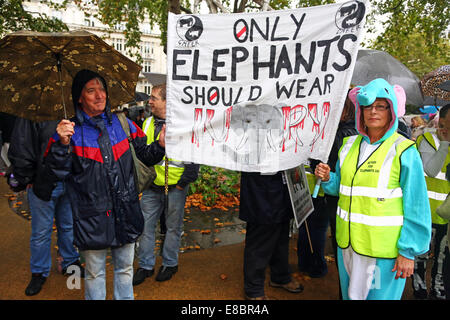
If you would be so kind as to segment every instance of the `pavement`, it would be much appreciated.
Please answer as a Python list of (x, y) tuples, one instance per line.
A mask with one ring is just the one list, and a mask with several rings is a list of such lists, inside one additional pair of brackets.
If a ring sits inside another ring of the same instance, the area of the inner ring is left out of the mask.
[[(195, 209), (187, 210), (185, 222), (185, 234), (183, 238), (182, 251), (179, 257), (179, 270), (170, 281), (156, 282), (153, 276), (134, 288), (135, 300), (243, 300), (243, 256), (245, 233), (245, 224), (237, 218), (238, 214), (237, 210), (202, 212)], [(39, 294), (32, 297), (25, 296), (24, 291), (31, 277), (29, 266), (29, 242), (31, 227), (29, 215), (23, 193), (15, 194), (11, 192), (6, 183), (6, 179), (0, 178), (0, 300), (84, 300), (83, 280), (79, 285), (58, 272), (56, 260), (56, 232), (53, 233), (52, 252), (52, 267), (50, 275)], [(326, 251), (329, 272), (324, 278), (310, 278), (306, 275), (297, 272), (296, 233), (290, 240), (289, 260), (294, 277), (304, 285), (304, 292), (296, 294), (290, 293), (283, 289), (270, 287), (268, 283), (269, 276), (267, 272), (265, 292), (270, 299), (277, 300), (339, 300), (339, 295), (337, 270), (331, 252), (331, 239)], [(107, 299), (112, 300), (113, 268), (109, 260), (107, 266)], [(413, 299), (410, 280), (408, 278), (403, 299), (408, 300)], [(156, 269), (161, 265), (161, 257), (157, 256)]]

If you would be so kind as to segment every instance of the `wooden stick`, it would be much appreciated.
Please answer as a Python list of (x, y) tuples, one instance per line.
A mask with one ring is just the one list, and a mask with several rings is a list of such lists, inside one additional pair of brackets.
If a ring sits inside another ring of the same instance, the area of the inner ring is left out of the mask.
[(309, 243), (311, 252), (312, 255), (314, 253), (311, 240), (310, 236), (309, 231), (308, 225), (306, 219), (305, 221), (305, 225), (307, 233)]

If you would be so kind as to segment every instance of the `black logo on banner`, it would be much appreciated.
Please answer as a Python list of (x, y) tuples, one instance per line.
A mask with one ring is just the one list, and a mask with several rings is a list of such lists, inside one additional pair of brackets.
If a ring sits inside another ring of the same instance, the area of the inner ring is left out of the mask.
[(356, 0), (354, 1), (349, 1), (343, 4), (339, 9), (336, 14), (335, 21), (337, 27), (341, 30), (349, 29), (358, 26), (364, 18), (366, 9), (364, 3)]
[[(201, 20), (197, 16), (191, 15), (186, 15), (179, 18), (177, 22), (176, 29), (177, 33), (181, 40), (185, 41), (184, 46), (195, 46), (196, 42), (202, 34), (203, 30), (203, 25)], [(195, 44), (191, 43), (195, 41)]]

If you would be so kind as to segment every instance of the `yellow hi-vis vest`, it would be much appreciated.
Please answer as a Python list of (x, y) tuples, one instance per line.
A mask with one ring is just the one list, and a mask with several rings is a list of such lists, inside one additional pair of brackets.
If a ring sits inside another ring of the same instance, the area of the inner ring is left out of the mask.
[[(315, 188), (316, 181), (316, 178), (310, 166), (308, 165), (304, 165), (305, 169), (306, 176), (310, 192), (310, 193), (312, 196)], [(321, 186), (318, 193), (319, 198), (320, 197), (324, 197), (324, 191)]]
[[(446, 180), (446, 176), (447, 166), (450, 162), (450, 153), (448, 153), (444, 164), (440, 171), (436, 177), (431, 177), (424, 173), (427, 186), (429, 202), (432, 215), (432, 223), (439, 224), (447, 224), (448, 222), (436, 214), (436, 210), (445, 200), (447, 196), (450, 191), (450, 182)], [(417, 146), (420, 146), (424, 139), (436, 150), (438, 150), (440, 143), (439, 139), (429, 131), (418, 137), (416, 141)]]
[(396, 258), (398, 254), (397, 244), (403, 223), (403, 207), (402, 190), (400, 186), (400, 156), (408, 148), (414, 145), (413, 141), (407, 139), (395, 132), (393, 135), (380, 144), (378, 148), (358, 167), (358, 162), (362, 137), (361, 135), (346, 137), (339, 152), (339, 156), (341, 176), (338, 206), (336, 218), (336, 237), (338, 246), (346, 249), (350, 244), (354, 251), (362, 255), (378, 258)]
[[(184, 171), (184, 165), (182, 161), (179, 161), (169, 158), (169, 164), (168, 185), (173, 185), (177, 184)], [(156, 177), (153, 184), (160, 186), (165, 186), (165, 162), (166, 156), (160, 162), (154, 165), (156, 174)], [(147, 136), (147, 144), (151, 144), (155, 140), (154, 135), (155, 131), (154, 118), (150, 117), (145, 120), (142, 127), (144, 132)], [(159, 139), (159, 133), (157, 137)]]

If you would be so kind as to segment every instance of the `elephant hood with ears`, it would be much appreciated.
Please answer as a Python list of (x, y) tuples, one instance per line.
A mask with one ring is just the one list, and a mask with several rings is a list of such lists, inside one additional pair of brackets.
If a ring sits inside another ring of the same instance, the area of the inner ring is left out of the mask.
[(389, 102), (392, 119), (389, 128), (385, 134), (377, 143), (384, 141), (396, 131), (398, 127), (398, 118), (404, 115), (405, 111), (406, 94), (403, 88), (398, 85), (392, 85), (382, 78), (378, 78), (373, 80), (364, 86), (358, 86), (352, 89), (349, 93), (349, 97), (355, 106), (356, 110), (355, 115), (356, 129), (362, 136), (370, 142), (370, 140), (364, 127), (362, 119), (362, 110), (359, 106), (364, 106), (372, 104), (377, 98), (384, 98)]

